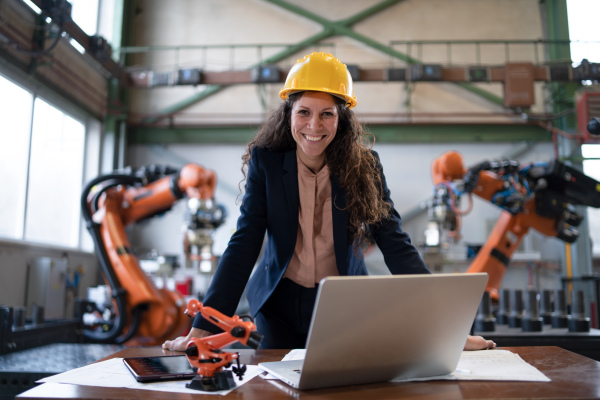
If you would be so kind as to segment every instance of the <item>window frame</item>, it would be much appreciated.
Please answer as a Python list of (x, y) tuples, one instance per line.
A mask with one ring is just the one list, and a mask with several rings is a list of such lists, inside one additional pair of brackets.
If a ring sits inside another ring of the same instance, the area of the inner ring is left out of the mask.
[[(99, 174), (102, 137), (103, 137), (103, 126), (102, 122), (60, 95), (11, 65), (0, 63), (0, 76), (30, 93), (32, 97), (31, 113), (31, 123), (29, 129), (30, 138), (33, 127), (34, 104), (37, 97), (58, 110), (83, 124), (85, 135), (84, 140), (81, 189), (90, 180)], [(60, 250), (81, 252), (85, 254), (94, 254), (94, 246), (86, 231), (85, 225), (80, 215), (78, 238), (76, 247), (40, 242), (32, 242), (25, 239), (25, 229), (21, 233), (21, 237), (16, 239), (0, 236), (0, 242), (7, 243), (16, 243)], [(28, 201), (29, 188), (27, 183), (25, 201)], [(21, 219), (26, 220), (26, 206)], [(29, 166), (26, 178), (29, 180)], [(28, 145), (31, 149), (31, 139)]]

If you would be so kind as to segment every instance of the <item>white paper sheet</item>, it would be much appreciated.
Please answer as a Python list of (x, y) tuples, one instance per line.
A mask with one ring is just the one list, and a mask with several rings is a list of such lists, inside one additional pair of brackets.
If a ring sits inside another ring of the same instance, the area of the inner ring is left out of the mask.
[[(547, 382), (552, 381), (548, 378), (536, 368), (523, 360), (519, 355), (506, 350), (482, 350), (480, 351), (463, 351), (455, 371), (451, 374), (441, 376), (410, 379), (403, 379), (391, 380), (395, 382), (417, 381), (440, 380), (487, 380), (510, 381), (532, 381)], [(293, 360), (304, 359), (305, 353), (305, 349), (295, 349), (286, 354), (282, 360)], [(267, 374), (263, 379), (277, 379), (277, 378)]]
[[(115, 358), (100, 362), (41, 379), (39, 383), (51, 382), (56, 383), (106, 387), (113, 387), (159, 391), (197, 394), (201, 391), (186, 388), (186, 383), (190, 380), (177, 380), (146, 383), (138, 383), (133, 376), (123, 363), (123, 358)], [(241, 381), (234, 375), (237, 388), (262, 372), (256, 365), (247, 365), (247, 369)], [(236, 389), (211, 392), (200, 392), (203, 394), (212, 394), (225, 395)]]
[(459, 379), (464, 380), (491, 380), (514, 381), (534, 381), (547, 382), (552, 381), (536, 368), (522, 359), (519, 355), (506, 350), (483, 350), (479, 351), (463, 351), (456, 370), (453, 374)]

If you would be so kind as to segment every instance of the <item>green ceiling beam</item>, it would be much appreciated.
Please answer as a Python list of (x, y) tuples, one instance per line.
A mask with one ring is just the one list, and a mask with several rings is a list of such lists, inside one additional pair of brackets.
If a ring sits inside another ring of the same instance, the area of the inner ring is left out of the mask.
[(450, 124), (420, 125), (412, 124), (410, 125), (384, 125), (368, 127), (368, 131), (374, 135), (377, 143), (465, 143), (518, 142), (525, 141), (540, 142), (552, 141), (551, 133), (537, 125), (479, 124)]
[(177, 127), (130, 127), (128, 134), (129, 144), (189, 144), (216, 143), (227, 144), (248, 143), (257, 132), (257, 127), (245, 126), (235, 127), (219, 126), (217, 127), (205, 127), (199, 128)]
[[(410, 124), (408, 125), (381, 125), (367, 126), (367, 131), (371, 132), (376, 138), (376, 143), (428, 143), (519, 142), (523, 141), (546, 142), (553, 140), (551, 134), (546, 130), (536, 125), (482, 124), (440, 124), (432, 125)], [(204, 144), (208, 143), (231, 144), (246, 144), (255, 136), (259, 126), (220, 127), (131, 127), (128, 136), (129, 144)]]
[(346, 36), (352, 38), (386, 54), (410, 63), (416, 63), (419, 61), (399, 52), (394, 50), (387, 46), (355, 32), (349, 27), (353, 24), (363, 20), (403, 0), (390, 0), (384, 1), (357, 14), (344, 20), (335, 22), (331, 21), (300, 7), (283, 0), (265, 0), (289, 11), (318, 23), (322, 25), (326, 31), (331, 32), (330, 36)]
[(204, 90), (175, 104), (160, 112), (151, 117), (144, 118), (141, 123), (148, 124), (152, 124), (157, 122), (163, 119), (168, 118), (177, 112), (189, 107), (198, 102), (222, 90), (226, 86), (222, 85), (207, 85)]

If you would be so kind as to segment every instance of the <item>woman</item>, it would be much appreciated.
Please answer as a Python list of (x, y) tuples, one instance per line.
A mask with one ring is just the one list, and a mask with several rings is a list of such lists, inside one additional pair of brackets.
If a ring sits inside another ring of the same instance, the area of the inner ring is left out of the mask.
[[(392, 274), (421, 274), (430, 273), (407, 234), (402, 231), (400, 217), (394, 208), (377, 154), (362, 142), (364, 131), (351, 109), (356, 103), (352, 88), (352, 80), (347, 68), (330, 54), (313, 53), (299, 60), (290, 71), (280, 95), (285, 102), (275, 111), (248, 146), (242, 162), (246, 186), (237, 227), (220, 262), (203, 304), (232, 316), (247, 283), (247, 296), (258, 330), (264, 336), (260, 348), (303, 348), (305, 344), (319, 281), (327, 275), (367, 275), (362, 250), (372, 241), (378, 245)], [(213, 325), (197, 316), (189, 335), (162, 344), (165, 349), (184, 350), (192, 337), (208, 336)], [(478, 349), (495, 347), (492, 341), (470, 336), (464, 349)], [(265, 232), (267, 237), (263, 255), (250, 278), (261, 249)]]

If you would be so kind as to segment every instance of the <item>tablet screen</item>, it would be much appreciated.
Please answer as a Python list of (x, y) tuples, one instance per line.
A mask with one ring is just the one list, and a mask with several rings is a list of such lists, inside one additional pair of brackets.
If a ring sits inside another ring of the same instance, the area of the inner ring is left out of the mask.
[(193, 378), (196, 374), (193, 368), (188, 361), (186, 356), (182, 355), (174, 356), (140, 357), (128, 358), (124, 358), (124, 362), (138, 382), (144, 382), (171, 379), (180, 379)]

